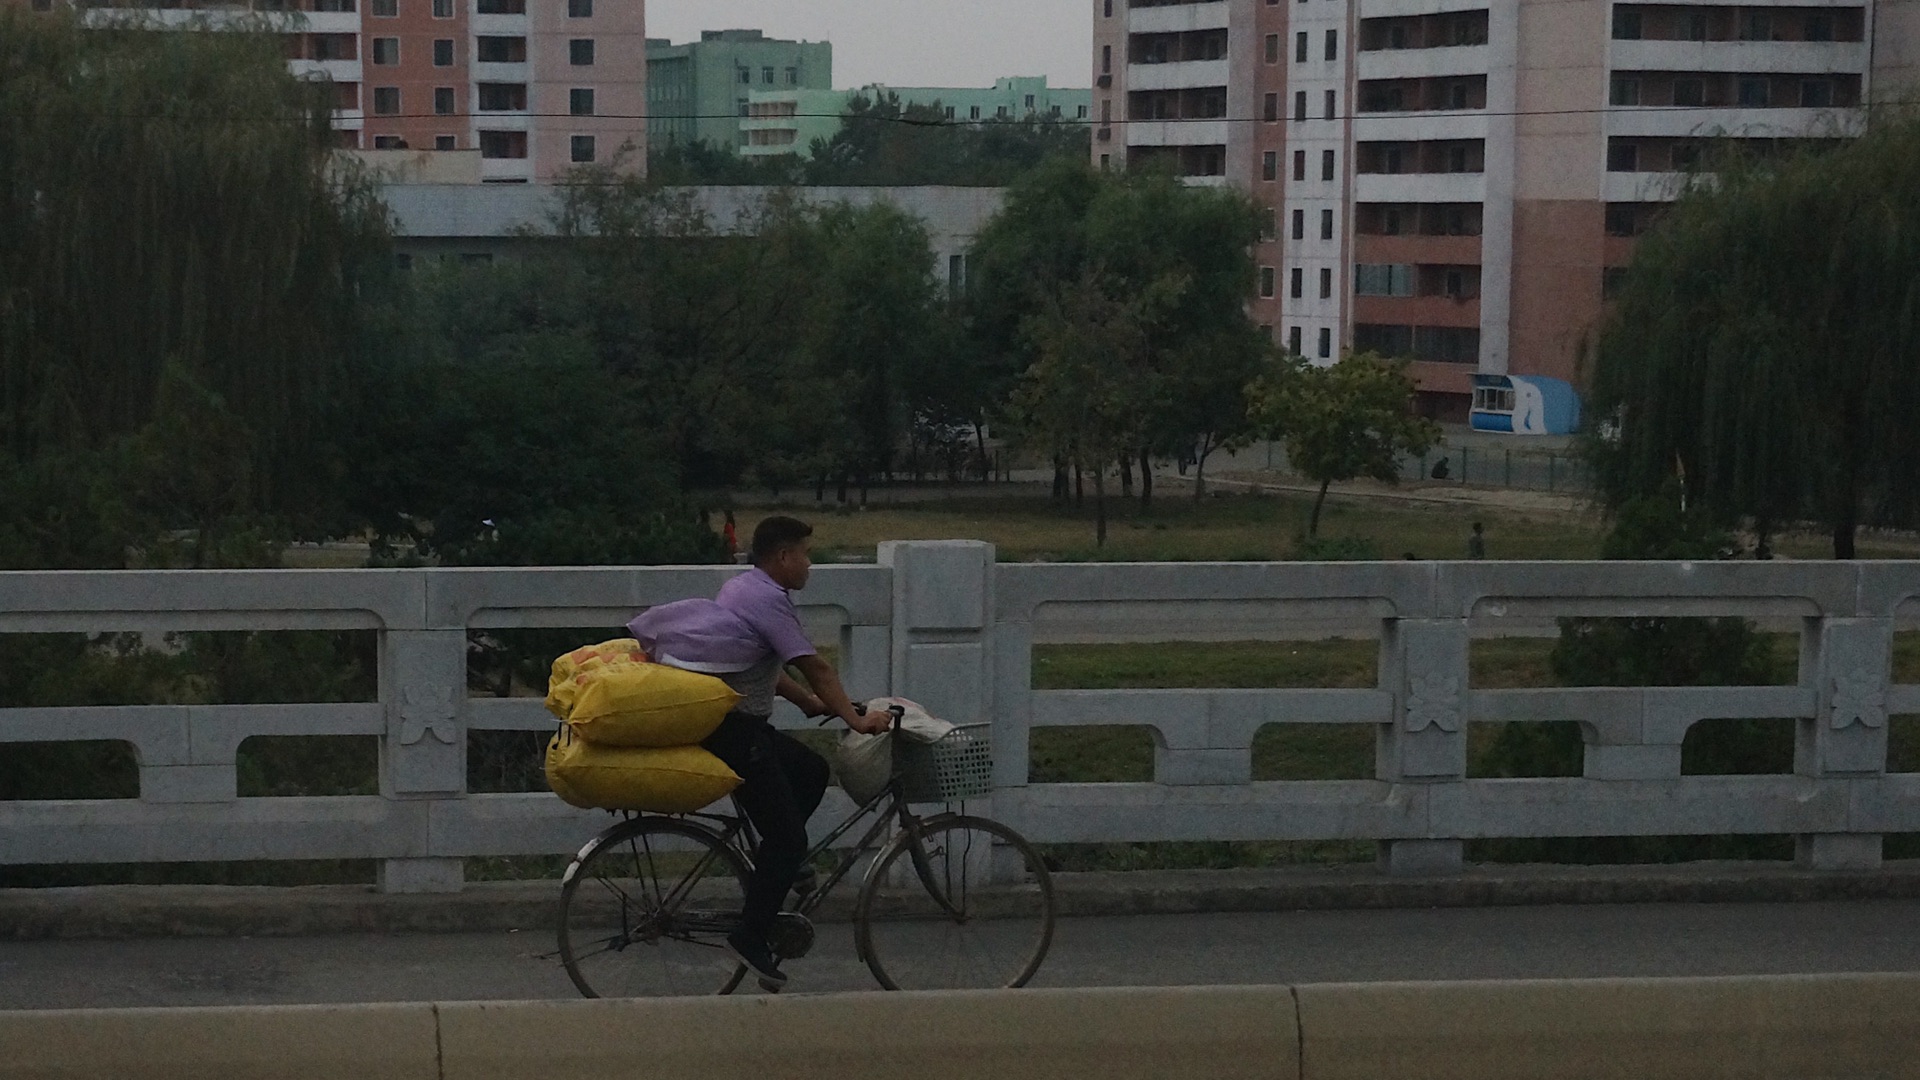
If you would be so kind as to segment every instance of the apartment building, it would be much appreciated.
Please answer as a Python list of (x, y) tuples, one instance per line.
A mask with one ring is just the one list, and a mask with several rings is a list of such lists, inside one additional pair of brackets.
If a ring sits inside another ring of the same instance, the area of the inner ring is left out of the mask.
[(893, 95), (904, 104), (939, 108), (948, 120), (961, 124), (1014, 120), (1050, 120), (1083, 124), (1090, 118), (1089, 90), (1051, 87), (1047, 76), (1017, 76), (997, 79), (992, 87), (897, 87), (877, 84), (846, 91), (756, 90), (749, 95), (748, 117), (741, 121), (740, 154), (750, 157), (809, 156), (815, 140), (830, 140), (840, 129), (842, 116), (853, 97)]
[(1602, 314), (1607, 290), (1643, 233), (1714, 140), (1738, 139), (1760, 149), (1858, 134), (1868, 103), (1908, 95), (1920, 70), (1920, 0), (1811, 0), (1639, 3), (1585, 0), (1094, 0), (1095, 162), (1111, 168), (1165, 160), (1195, 184), (1236, 184), (1271, 209), (1253, 315), (1299, 355), (1326, 363), (1350, 347), (1410, 358), (1428, 414), (1465, 421), (1477, 394), (1491, 408), (1515, 375), (1579, 382), (1579, 361)]
[(748, 144), (741, 124), (749, 115), (749, 100), (754, 93), (832, 92), (832, 44), (769, 38), (759, 29), (702, 31), (700, 41), (677, 45), (662, 38), (647, 42), (649, 135), (653, 149), (702, 141), (711, 147), (738, 148)]
[[(479, 151), (483, 181), (511, 183), (554, 180), (576, 164), (611, 162), (629, 144), (633, 169), (644, 169), (646, 72), (643, 0), (132, 0), (128, 2), (79, 4), (95, 22), (134, 18), (163, 29), (222, 28), (241, 18), (262, 18), (286, 38), (290, 70), (302, 77), (329, 80), (335, 97), (334, 125), (344, 148)], [(67, 0), (0, 0), (45, 11)]]

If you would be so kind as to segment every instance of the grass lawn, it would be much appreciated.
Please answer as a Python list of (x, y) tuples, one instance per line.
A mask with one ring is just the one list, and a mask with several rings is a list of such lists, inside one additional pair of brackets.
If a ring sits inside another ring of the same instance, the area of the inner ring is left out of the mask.
[[(1002, 560), (1121, 561), (1266, 561), (1290, 558), (1309, 518), (1311, 500), (1303, 495), (1275, 494), (1259, 496), (1233, 495), (1196, 501), (1187, 496), (1160, 497), (1151, 511), (1142, 513), (1135, 502), (1112, 500), (1109, 539), (1105, 548), (1095, 548), (1092, 506), (1061, 507), (1041, 498), (984, 497), (880, 507), (842, 514), (804, 504), (766, 511), (798, 514), (816, 526), (816, 546), (829, 560), (837, 555), (869, 556), (881, 541), (923, 539), (981, 539), (997, 544)], [(1373, 540), (1384, 557), (1462, 558), (1472, 522), (1484, 522), (1490, 557), (1509, 559), (1576, 559), (1597, 557), (1604, 525), (1598, 514), (1330, 498), (1320, 528), (1322, 538)], [(741, 520), (741, 532), (746, 535), (757, 520)]]

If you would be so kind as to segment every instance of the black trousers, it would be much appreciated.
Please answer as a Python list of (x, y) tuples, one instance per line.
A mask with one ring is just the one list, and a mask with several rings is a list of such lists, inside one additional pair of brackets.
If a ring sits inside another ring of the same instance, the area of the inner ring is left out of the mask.
[(733, 794), (761, 839), (746, 890), (742, 926), (764, 940), (801, 867), (809, 845), (806, 822), (820, 804), (831, 775), (826, 761), (795, 739), (772, 728), (767, 717), (732, 712), (701, 745), (728, 765), (744, 781)]

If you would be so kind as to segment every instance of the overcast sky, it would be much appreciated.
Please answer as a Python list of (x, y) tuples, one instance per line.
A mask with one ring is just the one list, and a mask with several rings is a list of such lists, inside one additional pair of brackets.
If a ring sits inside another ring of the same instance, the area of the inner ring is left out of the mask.
[(1091, 84), (1091, 10), (1085, 0), (647, 0), (647, 36), (685, 43), (706, 29), (761, 29), (773, 37), (832, 42), (835, 88), (852, 88), (876, 82), (900, 86), (988, 86), (997, 76), (1046, 75), (1054, 86), (1084, 88)]

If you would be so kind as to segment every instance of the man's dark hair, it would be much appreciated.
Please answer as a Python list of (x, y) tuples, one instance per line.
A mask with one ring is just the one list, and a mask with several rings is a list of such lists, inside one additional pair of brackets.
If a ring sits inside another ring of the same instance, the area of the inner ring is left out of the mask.
[(813, 527), (790, 516), (772, 516), (761, 521), (754, 531), (750, 551), (753, 564), (759, 565), (775, 557), (784, 550), (801, 544), (813, 534)]

